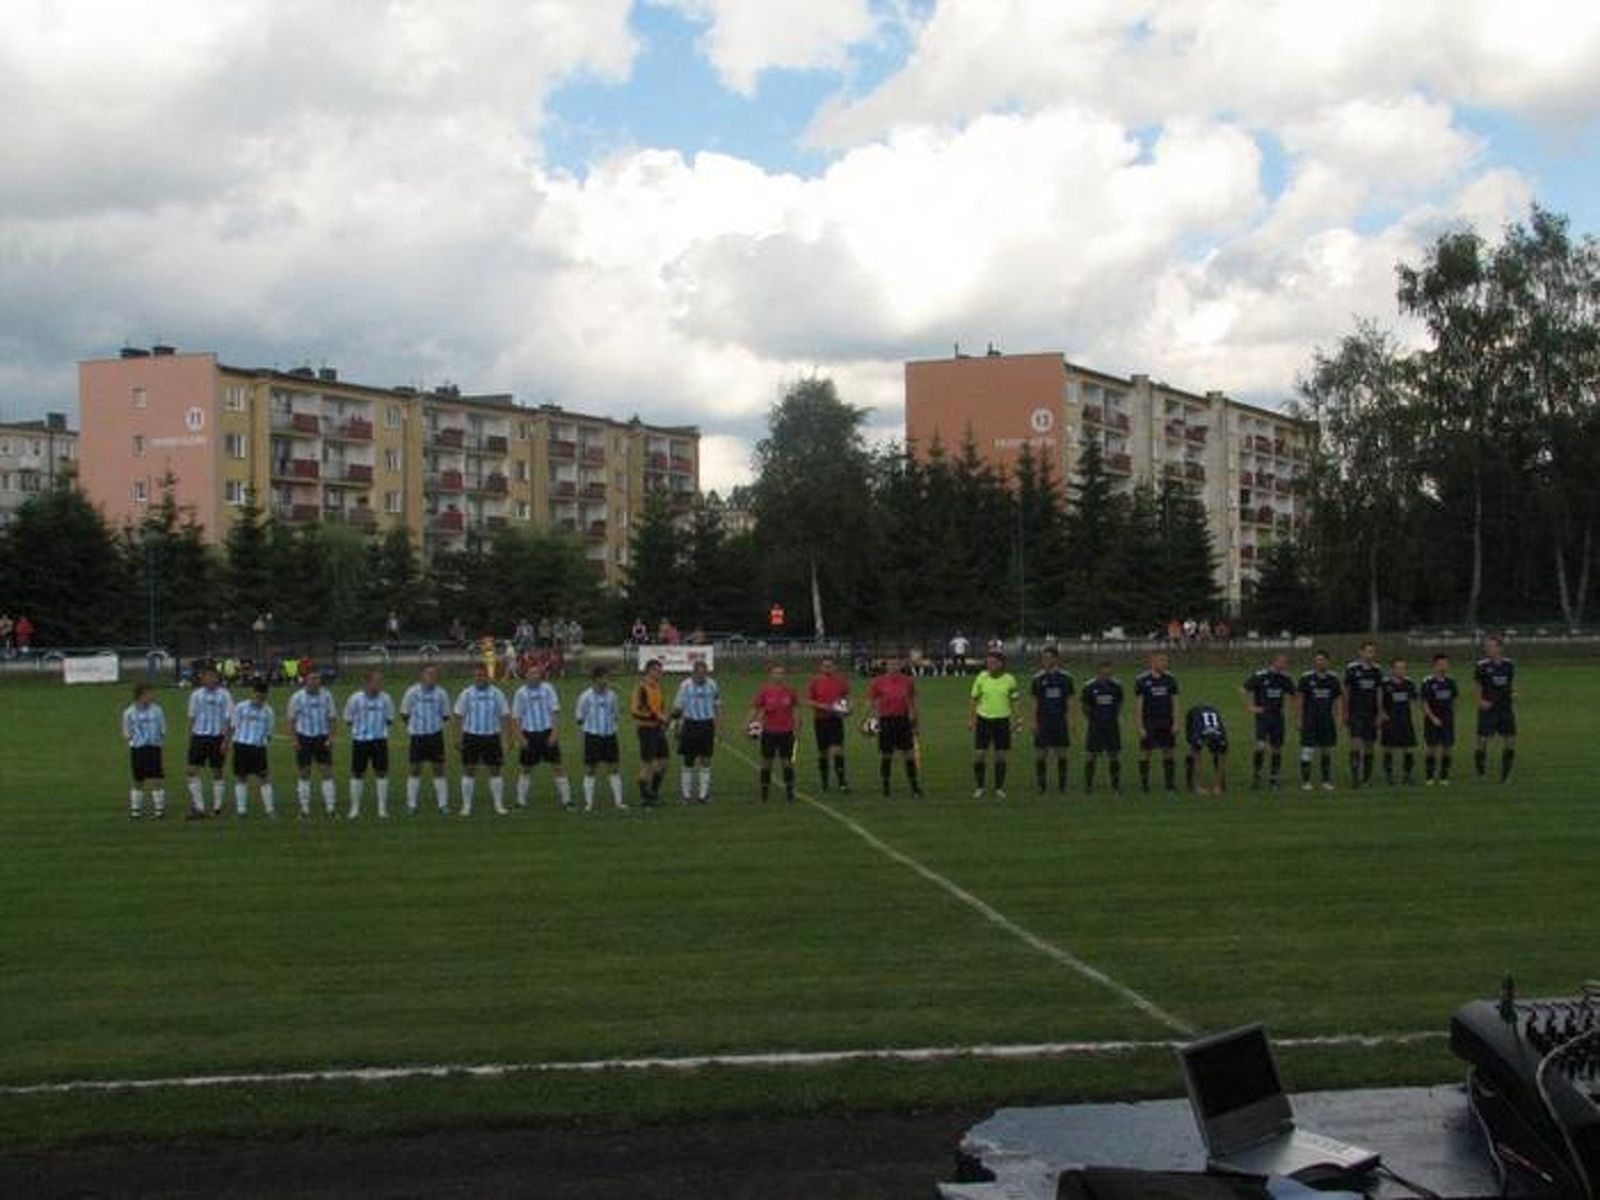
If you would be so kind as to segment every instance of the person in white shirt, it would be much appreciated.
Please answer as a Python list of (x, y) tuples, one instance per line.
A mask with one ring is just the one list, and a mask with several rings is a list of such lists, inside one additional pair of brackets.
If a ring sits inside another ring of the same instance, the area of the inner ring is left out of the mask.
[(364, 779), (369, 769), (375, 777), (378, 817), (387, 818), (389, 754), (388, 733), (396, 715), (391, 697), (383, 689), (383, 674), (375, 669), (367, 674), (362, 690), (352, 694), (346, 703), (343, 715), (351, 736), (351, 767), (349, 781), (350, 803), (346, 818), (357, 819), (361, 813)]
[(407, 813), (415, 813), (420, 796), (422, 767), (426, 766), (431, 776), (438, 810), (441, 816), (449, 812), (444, 730), (452, 712), (449, 692), (439, 684), (439, 669), (431, 664), (422, 669), (420, 682), (410, 686), (403, 695), (400, 707), (400, 718), (406, 723), (409, 735), (408, 746), (409, 773), (406, 785)]
[(604, 767), (615, 807), (620, 810), (628, 809), (622, 798), (623, 794), (618, 736), (620, 717), (620, 703), (618, 693), (610, 686), (608, 668), (596, 665), (591, 674), (591, 686), (580, 695), (574, 715), (584, 734), (584, 758), (585, 774), (583, 782), (584, 808), (586, 812), (593, 810), (596, 768)]
[(489, 787), (495, 814), (505, 815), (502, 771), (504, 758), (503, 734), (510, 715), (510, 707), (503, 692), (490, 682), (487, 664), (480, 662), (475, 666), (473, 683), (458, 695), (454, 712), (458, 720), (458, 748), (462, 763), (460, 816), (469, 817), (472, 813), (477, 769), (481, 766), (489, 772)]
[(312, 670), (305, 675), (303, 685), (290, 698), (286, 713), (295, 741), (295, 756), (298, 776), (296, 790), (299, 811), (302, 818), (310, 815), (312, 777), (314, 773), (320, 777), (320, 789), (325, 810), (330, 817), (336, 810), (336, 786), (334, 782), (331, 745), (336, 719), (336, 708), (332, 694), (323, 687), (320, 673)]
[(160, 820), (165, 814), (163, 748), (166, 732), (166, 721), (163, 709), (154, 702), (154, 689), (148, 684), (139, 684), (134, 691), (134, 702), (123, 711), (121, 722), (122, 736), (129, 747), (132, 782), (129, 798), (129, 817), (135, 819), (142, 818), (142, 800), (148, 789), (152, 803), (153, 815)]
[(276, 816), (273, 792), (269, 771), (268, 752), (275, 719), (268, 697), (268, 685), (261, 680), (253, 686), (251, 698), (234, 706), (230, 720), (235, 786), (235, 807), (237, 816), (244, 817), (248, 808), (249, 780), (257, 780), (262, 807), (269, 818)]
[(557, 690), (544, 678), (542, 668), (536, 663), (528, 667), (525, 681), (512, 698), (513, 715), (520, 729), (522, 743), (519, 754), (520, 771), (517, 778), (515, 799), (519, 807), (527, 807), (532, 775), (539, 763), (550, 763), (559, 800), (563, 808), (570, 808), (572, 804), (569, 781), (563, 766), (557, 721), (561, 706)]
[(187, 757), (188, 788), (190, 799), (189, 819), (199, 819), (207, 816), (200, 773), (202, 769), (209, 770), (212, 782), (212, 815), (221, 815), (226, 787), (225, 776), (229, 729), (233, 703), (228, 690), (221, 686), (219, 674), (215, 667), (206, 667), (199, 674), (200, 686), (190, 693), (188, 704), (189, 731), (190, 735)]

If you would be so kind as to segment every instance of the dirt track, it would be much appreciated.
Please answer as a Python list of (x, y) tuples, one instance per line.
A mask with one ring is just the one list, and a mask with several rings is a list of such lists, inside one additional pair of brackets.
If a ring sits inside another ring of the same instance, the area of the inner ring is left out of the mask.
[(55, 1152), (0, 1155), (0, 1196), (11, 1197), (421, 1197), (530, 1197), (595, 1200), (749, 1197), (753, 1200), (826, 1200), (830, 1198), (903, 1197), (928, 1200), (937, 1181), (953, 1178), (955, 1150), (962, 1132), (986, 1113), (948, 1112), (696, 1122), (619, 1132), (576, 1129), (465, 1131), (385, 1137), (329, 1137), (271, 1141), (219, 1140), (96, 1145)]

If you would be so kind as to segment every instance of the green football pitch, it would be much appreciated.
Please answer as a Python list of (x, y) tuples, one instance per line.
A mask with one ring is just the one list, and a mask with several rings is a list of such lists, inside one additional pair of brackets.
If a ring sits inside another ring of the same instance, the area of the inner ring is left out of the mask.
[[(281, 817), (182, 821), (181, 733), (169, 740), (169, 816), (162, 822), (126, 818), (126, 753), (115, 732), (128, 689), (14, 679), (0, 683), (4, 771), (0, 775), (0, 1138), (14, 1145), (105, 1135), (405, 1128), (536, 1119), (649, 1120), (659, 1117), (1169, 1094), (1179, 1091), (1169, 1044), (1191, 1031), (1262, 1019), (1287, 1046), (1284, 1065), (1295, 1088), (1458, 1078), (1442, 1036), (1453, 1008), (1515, 976), (1522, 994), (1564, 994), (1595, 974), (1593, 884), (1600, 847), (1592, 784), (1600, 676), (1585, 662), (1523, 663), (1520, 756), (1510, 785), (1474, 781), (1469, 743), (1458, 748), (1453, 788), (1348, 790), (1341, 747), (1335, 793), (1249, 792), (1248, 726), (1238, 689), (1247, 664), (1177, 662), (1185, 703), (1209, 698), (1230, 718), (1234, 790), (1224, 797), (1139, 795), (1132, 754), (1125, 755), (1125, 794), (1083, 796), (1076, 747), (1070, 793), (1035, 796), (1028, 752), (1017, 755), (1007, 802), (973, 801), (963, 680), (922, 680), (925, 801), (878, 797), (873, 745), (851, 732), (852, 795), (819, 794), (808, 736), (800, 757), (801, 803), (759, 805), (742, 719), (756, 676), (725, 674), (732, 731), (718, 751), (713, 805), (585, 815), (561, 812), (542, 772), (531, 809), (496, 819), (481, 795), (474, 819), (402, 816), (358, 822), (295, 819), (289, 744), (273, 748)], [(560, 1071), (530, 1066), (705, 1058), (716, 1061)], [(171, 725), (182, 727), (183, 692), (161, 692)], [(98, 1081), (160, 1081), (159, 1087), (37, 1087)], [(887, 1059), (824, 1052), (940, 1050)], [(173, 1081), (239, 1076), (202, 1088)], [(580, 684), (560, 685), (569, 714)], [(408, 1069), (360, 1079), (356, 1068)]]

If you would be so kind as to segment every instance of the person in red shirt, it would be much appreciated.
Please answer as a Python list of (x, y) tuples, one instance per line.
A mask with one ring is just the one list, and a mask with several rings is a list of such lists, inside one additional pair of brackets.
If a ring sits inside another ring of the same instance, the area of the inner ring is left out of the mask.
[(807, 692), (807, 704), (811, 708), (817, 752), (817, 763), (821, 788), (826, 792), (830, 785), (830, 767), (841, 793), (848, 793), (845, 757), (845, 719), (850, 709), (850, 685), (848, 679), (838, 672), (835, 660), (825, 657), (819, 664), (819, 672), (810, 682)]
[(19, 614), (14, 624), (14, 635), (17, 649), (21, 653), (25, 654), (29, 652), (35, 627), (32, 621), (24, 614)]
[(895, 753), (901, 755), (913, 799), (923, 797), (915, 753), (917, 710), (914, 679), (904, 671), (903, 661), (897, 654), (886, 658), (885, 672), (873, 680), (868, 691), (868, 700), (876, 717), (882, 789), (886, 798), (891, 795), (892, 764)]
[(786, 669), (782, 663), (773, 663), (769, 670), (768, 682), (755, 694), (750, 713), (751, 724), (760, 724), (760, 798), (762, 802), (769, 801), (774, 760), (781, 758), (786, 798), (791, 805), (795, 800), (795, 779), (794, 756), (796, 731), (801, 702), (799, 696), (786, 680)]

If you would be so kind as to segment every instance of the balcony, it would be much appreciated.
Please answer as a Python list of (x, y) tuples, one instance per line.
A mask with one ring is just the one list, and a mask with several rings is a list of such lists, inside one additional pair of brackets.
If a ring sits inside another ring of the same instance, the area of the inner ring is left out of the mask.
[(577, 446), (575, 442), (560, 440), (552, 440), (549, 444), (549, 453), (552, 458), (567, 459), (575, 458), (577, 453)]
[(314, 459), (291, 459), (278, 461), (277, 474), (296, 479), (316, 479), (320, 477), (320, 462)]
[(1255, 435), (1250, 440), (1255, 451), (1262, 454), (1269, 454), (1273, 452), (1273, 440), (1263, 435)]
[(449, 492), (458, 493), (465, 490), (463, 473), (455, 469), (440, 472), (428, 478), (427, 483), (428, 489), (437, 492)]
[(1256, 548), (1252, 545), (1245, 545), (1240, 548), (1240, 559), (1244, 562), (1253, 562), (1256, 556)]
[(604, 448), (600, 446), (590, 445), (582, 447), (582, 458), (585, 463), (593, 465), (604, 465), (606, 456)]
[(315, 522), (319, 519), (321, 511), (317, 505), (296, 503), (289, 505), (274, 505), (274, 515), (281, 519), (296, 523), (308, 523)]
[(485, 453), (492, 455), (506, 455), (509, 451), (509, 441), (507, 437), (502, 435), (489, 435), (482, 440), (482, 448)]
[(448, 533), (455, 533), (465, 531), (465, 515), (459, 511), (446, 511), (434, 515), (431, 524), (436, 531)]
[(1207, 441), (1208, 430), (1207, 426), (1191, 425), (1185, 429), (1184, 435), (1187, 441), (1196, 444), (1202, 445)]
[(1241, 487), (1250, 487), (1254, 485), (1255, 481), (1255, 477), (1253, 473), (1249, 471), (1241, 471), (1239, 477), (1239, 483)]
[(482, 479), (478, 486), (478, 489), (492, 495), (505, 495), (508, 490), (508, 479), (504, 474), (496, 473), (490, 473)]
[(590, 521), (585, 528), (586, 537), (591, 540), (600, 540), (606, 538), (608, 526), (606, 521)]
[(1082, 411), (1082, 418), (1087, 425), (1104, 425), (1105, 417), (1103, 410), (1096, 406), (1085, 406)]
[(1270, 506), (1261, 506), (1256, 511), (1256, 518), (1258, 523), (1265, 525), (1272, 525), (1275, 514), (1275, 510)]
[(338, 440), (362, 442), (370, 442), (374, 435), (374, 428), (371, 421), (358, 418), (351, 418), (337, 425), (329, 424), (325, 436)]
[(1132, 461), (1131, 456), (1125, 453), (1106, 455), (1104, 460), (1106, 468), (1109, 472), (1126, 475), (1132, 473)]
[(669, 469), (670, 458), (666, 453), (649, 453), (646, 462), (647, 468), (654, 471), (665, 471)]
[(1182, 465), (1182, 477), (1189, 482), (1204, 483), (1206, 478), (1206, 472), (1203, 464), (1190, 462)]
[(575, 481), (559, 480), (552, 483), (552, 494), (559, 498), (570, 499), (576, 497), (578, 489)]
[(360, 505), (346, 511), (345, 516), (347, 523), (355, 527), (369, 529), (375, 528), (377, 521), (376, 513), (370, 506)]
[(432, 441), (439, 446), (457, 448), (463, 448), (465, 441), (465, 430), (460, 427), (439, 427), (432, 432)]
[(573, 533), (577, 532), (577, 521), (572, 518), (559, 518), (554, 522), (554, 526), (558, 531)]
[(685, 474), (691, 474), (693, 471), (693, 463), (691, 459), (679, 456), (673, 456), (671, 460), (671, 470), (676, 473)]
[(1111, 429), (1127, 432), (1130, 427), (1130, 417), (1125, 413), (1113, 411), (1107, 413), (1106, 424)]
[(507, 517), (499, 515), (492, 515), (484, 518), (484, 527), (491, 532), (497, 532), (506, 529), (509, 523)]
[(586, 500), (595, 500), (604, 501), (607, 494), (606, 484), (601, 483), (586, 483), (582, 489), (582, 497)]

